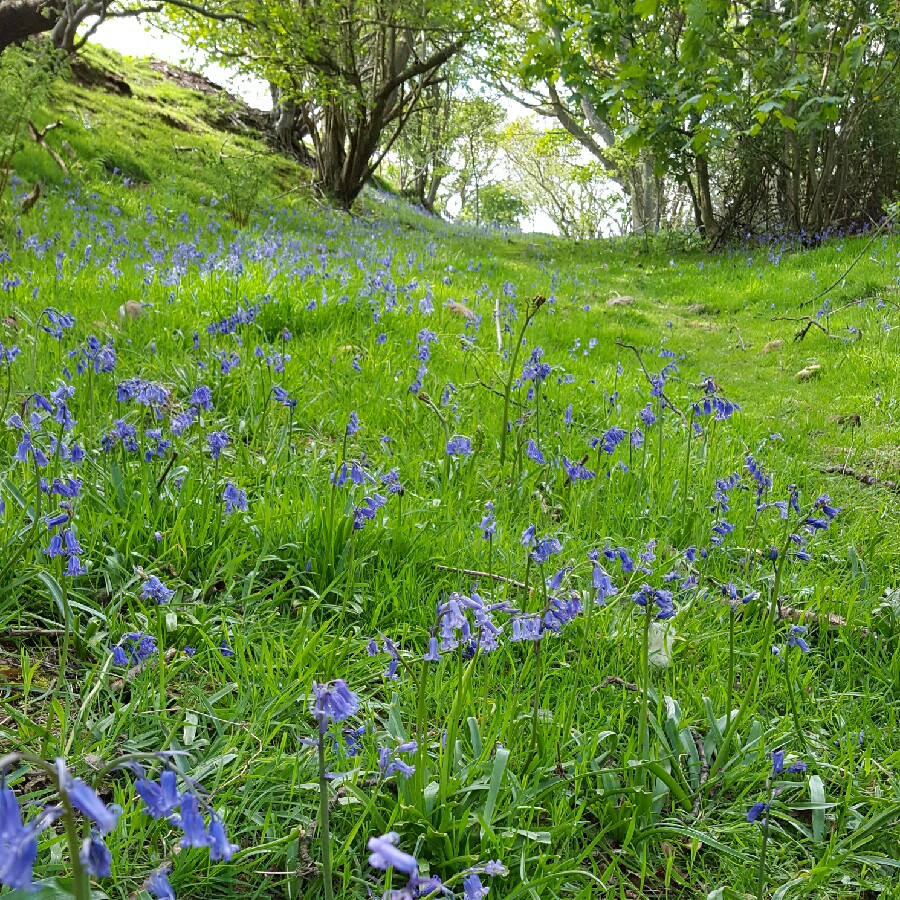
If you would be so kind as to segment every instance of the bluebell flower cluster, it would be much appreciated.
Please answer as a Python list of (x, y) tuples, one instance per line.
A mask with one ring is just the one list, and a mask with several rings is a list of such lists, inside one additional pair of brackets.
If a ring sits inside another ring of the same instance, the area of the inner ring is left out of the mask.
[[(407, 882), (403, 887), (385, 892), (381, 900), (418, 900), (452, 893), (435, 874), (425, 878), (419, 876), (419, 862), (415, 857), (399, 849), (400, 835), (394, 831), (384, 835), (370, 838), (368, 842), (369, 856), (369, 866), (384, 871), (391, 869), (407, 877)], [(501, 877), (507, 874), (507, 868), (495, 860), (468, 868), (455, 877), (462, 876), (463, 900), (482, 900), (489, 895), (489, 889), (483, 885), (480, 876)]]
[[(183, 791), (178, 790), (176, 773), (168, 768), (162, 771), (159, 782), (146, 778), (142, 770), (137, 766), (139, 776), (135, 784), (135, 790), (144, 802), (146, 813), (154, 820), (165, 819), (182, 831), (181, 848), (208, 848), (211, 861), (230, 861), (239, 847), (229, 840), (221, 816), (209, 806), (192, 783)], [(209, 817), (208, 824), (201, 806)]]
[(117, 644), (111, 649), (113, 661), (117, 666), (136, 666), (157, 653), (158, 649), (156, 639), (151, 635), (144, 632), (127, 632), (122, 636)]
[(245, 490), (239, 489), (229, 480), (224, 489), (222, 497), (225, 507), (225, 514), (232, 514), (237, 511), (241, 511), (245, 512), (248, 510), (247, 495)]
[(164, 409), (169, 402), (170, 392), (163, 384), (139, 378), (132, 378), (120, 383), (117, 388), (117, 401), (121, 403), (132, 401), (150, 408), (155, 414), (157, 419), (163, 419)]
[(474, 451), (473, 450), (471, 439), (464, 436), (455, 436), (447, 442), (446, 449), (447, 456), (458, 457), (471, 455)]

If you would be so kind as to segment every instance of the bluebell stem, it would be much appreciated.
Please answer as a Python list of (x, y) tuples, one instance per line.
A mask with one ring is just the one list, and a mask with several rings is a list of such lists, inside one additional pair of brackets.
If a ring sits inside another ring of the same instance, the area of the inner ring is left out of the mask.
[(330, 721), (340, 722), (356, 714), (359, 708), (359, 698), (348, 687), (345, 681), (338, 679), (325, 684), (313, 683), (313, 698), (311, 704), (311, 711), (318, 724), (319, 800), (319, 827), (321, 847), (322, 871), (326, 900), (333, 900), (329, 814), (328, 784), (325, 757), (325, 737)]

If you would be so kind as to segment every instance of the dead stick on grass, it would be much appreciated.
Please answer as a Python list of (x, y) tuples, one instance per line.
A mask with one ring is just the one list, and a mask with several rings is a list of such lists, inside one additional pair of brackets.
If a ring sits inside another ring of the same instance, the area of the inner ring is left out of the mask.
[(475, 577), (484, 578), (507, 584), (522, 590), (529, 590), (525, 584), (510, 578), (500, 575), (487, 572), (456, 567), (439, 564), (435, 564), (435, 568), (444, 571), (448, 571)]

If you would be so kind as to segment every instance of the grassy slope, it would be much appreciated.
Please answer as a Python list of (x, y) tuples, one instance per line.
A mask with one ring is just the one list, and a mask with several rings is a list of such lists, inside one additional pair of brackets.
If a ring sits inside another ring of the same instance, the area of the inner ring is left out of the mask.
[[(440, 788), (436, 811), (425, 810), (417, 778), (393, 793), (351, 786), (333, 811), (344, 897), (364, 896), (365, 836), (398, 825), (406, 846), (446, 876), (477, 858), (499, 857), (514, 871), (493, 896), (525, 897), (522, 872), (539, 896), (587, 897), (616, 896), (700, 896), (717, 887), (754, 892), (759, 830), (743, 814), (764, 792), (767, 750), (783, 742), (823, 779), (829, 807), (824, 841), (812, 834), (805, 782), (790, 788), (775, 821), (769, 869), (774, 886), (800, 877), (799, 896), (872, 896), (891, 874), (851, 857), (848, 830), (899, 803), (891, 766), (899, 750), (893, 694), (899, 664), (892, 613), (879, 610), (880, 597), (893, 586), (898, 547), (894, 495), (818, 471), (838, 461), (891, 478), (896, 469), (896, 349), (893, 280), (900, 241), (879, 238), (830, 301), (866, 300), (831, 323), (836, 333), (862, 329), (858, 344), (812, 332), (795, 344), (792, 323), (774, 322), (836, 279), (864, 246), (859, 237), (770, 261), (765, 248), (711, 257), (637, 244), (569, 246), (547, 237), (476, 234), (429, 221), (372, 197), (355, 220), (322, 208), (300, 192), (272, 201), (308, 177), (251, 141), (225, 137), (203, 122), (209, 101), (160, 80), (146, 65), (102, 54), (135, 88), (132, 99), (60, 84), (43, 121), (62, 120), (50, 142), (70, 141), (81, 161), (74, 191), (36, 147), (15, 160), (25, 184), (40, 177), (48, 194), (20, 225), (1, 272), (25, 283), (3, 294), (24, 353), (13, 367), (13, 400), (56, 385), (66, 352), (93, 331), (116, 342), (118, 369), (97, 379), (93, 414), (82, 376), (73, 402), (81, 438), (92, 450), (117, 415), (141, 425), (133, 409), (114, 403), (113, 385), (131, 375), (167, 383), (179, 408), (200, 378), (212, 385), (217, 406), (201, 423), (233, 435), (220, 466), (211, 465), (200, 429), (175, 442), (180, 454), (157, 499), (153, 487), (166, 465), (97, 454), (86, 467), (76, 523), (91, 573), (69, 585), (87, 641), (73, 664), (73, 700), (53, 710), (41, 692), (53, 681), (39, 666), (24, 696), (18, 667), (53, 662), (54, 647), (0, 637), (0, 661), (12, 684), (0, 723), (12, 743), (72, 759), (131, 750), (186, 749), (241, 845), (276, 842), (268, 855), (210, 867), (202, 850), (180, 854), (173, 879), (185, 896), (315, 896), (322, 882), (276, 875), (298, 868), (296, 842), (280, 840), (315, 817), (314, 760), (296, 738), (311, 731), (304, 707), (312, 678), (344, 677), (364, 696), (373, 737), (415, 732), (417, 676), (383, 684), (384, 660), (365, 657), (365, 639), (377, 629), (421, 654), (441, 591), (472, 589), (471, 581), (434, 570), (434, 562), (525, 577), (518, 535), (530, 521), (561, 536), (576, 586), (590, 585), (586, 551), (607, 541), (636, 550), (655, 537), (661, 549), (708, 542), (713, 481), (741, 468), (748, 450), (773, 474), (777, 498), (795, 481), (808, 499), (827, 488), (846, 513), (814, 545), (814, 562), (791, 568), (785, 590), (794, 606), (848, 619), (843, 629), (817, 629), (811, 656), (793, 659), (807, 749), (792, 735), (783, 670), (769, 658), (749, 717), (760, 722), (698, 820), (687, 824), (662, 797), (652, 826), (635, 790), (618, 802), (615, 784), (644, 785), (621, 761), (637, 756), (634, 694), (596, 687), (609, 674), (636, 681), (637, 643), (629, 604), (613, 604), (547, 647), (540, 706), (547, 711), (541, 753), (528, 752), (534, 657), (510, 644), (481, 664), (462, 709), (461, 768)], [(589, 438), (615, 422), (632, 428), (649, 391), (632, 354), (615, 346), (618, 339), (638, 345), (653, 372), (664, 364), (650, 348), (671, 347), (684, 357), (667, 389), (681, 407), (696, 397), (702, 375), (711, 374), (742, 412), (692, 444), (690, 490), (684, 492), (685, 435), (670, 416), (659, 452), (651, 428), (646, 453), (618, 452), (632, 466), (595, 495), (592, 483), (566, 485), (559, 471), (530, 468), (501, 479), (495, 449), (501, 415), (499, 399), (478, 383), (503, 384), (490, 313), (508, 281), (520, 298), (554, 294), (527, 336), (556, 368), (542, 399), (541, 445), (548, 456), (582, 457)], [(724, 716), (728, 620), (719, 601), (680, 597), (672, 666), (654, 675), (654, 687), (678, 700), (684, 724), (708, 731), (704, 697)], [(378, 472), (398, 467), (407, 493), (352, 542), (346, 519), (328, 543), (328, 481), (351, 409), (364, 423), (348, 452)], [(0, 598), (0, 628), (59, 624), (38, 547), (15, 556)], [(123, 896), (173, 850), (170, 832), (130, 814), (109, 841), (116, 858), (115, 896)], [(108, 679), (107, 645), (138, 626), (170, 647), (197, 646), (197, 656), (146, 669), (124, 687)], [(469, 464), (447, 466), (443, 454), (446, 435), (436, 413), (410, 395), (418, 331), (437, 333), (424, 388), (437, 402), (447, 381), (459, 390), (443, 413), (452, 432), (471, 436), (479, 452)], [(781, 534), (776, 522), (754, 529), (751, 494), (735, 494), (733, 549), (715, 554), (706, 575), (742, 582), (744, 547), (763, 549)], [(216, 164), (223, 143), (255, 156), (267, 184), (247, 229), (236, 232), (224, 212), (245, 168)], [(435, 755), (441, 728), (450, 727), (456, 677), (452, 655), (428, 684), (425, 707)], [(264, 399), (274, 377), (252, 357), (256, 343), (291, 353), (281, 382), (300, 402), (293, 417)], [(47, 304), (75, 314), (78, 322), (60, 347), (42, 334), (33, 362), (29, 324)], [(763, 611), (751, 606), (738, 622), (738, 678), (744, 685), (764, 633)], [(513, 751), (490, 828), (477, 821), (498, 742)], [(266, 297), (242, 341), (205, 335), (207, 322)], [(157, 573), (179, 592), (164, 617), (140, 599), (141, 571)], [(445, 309), (452, 298), (482, 315), (475, 352), (460, 352), (461, 321)], [(220, 520), (218, 500), (225, 477), (249, 493), (249, 516)], [(1, 439), (10, 511), (29, 477), (9, 459), (18, 438), (10, 431)], [(496, 503), (499, 531), (489, 550), (477, 528), (486, 500)], [(861, 850), (893, 854), (896, 832), (890, 819)], [(217, 263), (169, 277), (187, 247)], [(242, 365), (227, 377), (217, 373), (213, 349), (240, 352)], [(139, 321), (120, 322), (115, 311), (128, 298), (147, 304)], [(6, 554), (19, 545), (17, 511), (6, 520)], [(373, 275), (399, 286), (394, 314)], [(126, 807), (133, 803), (125, 778), (108, 787)], [(863, 730), (865, 749), (834, 742)], [(637, 298), (628, 308), (605, 305), (615, 293)], [(800, 383), (794, 373), (815, 362), (819, 376)], [(61, 237), (42, 253), (27, 236)], [(420, 310), (426, 284), (433, 290), (434, 314)], [(40, 873), (61, 871), (42, 847)], [(745, 581), (758, 591), (769, 583), (762, 569)], [(372, 735), (358, 764), (374, 768)], [(846, 428), (836, 417), (859, 413), (861, 428)], [(233, 659), (216, 652), (224, 635), (237, 651)], [(78, 718), (79, 702), (97, 685), (90, 707)], [(785, 341), (776, 352), (759, 352), (772, 338)], [(166, 124), (161, 114), (188, 124), (187, 132)], [(562, 424), (571, 403), (574, 427)]]

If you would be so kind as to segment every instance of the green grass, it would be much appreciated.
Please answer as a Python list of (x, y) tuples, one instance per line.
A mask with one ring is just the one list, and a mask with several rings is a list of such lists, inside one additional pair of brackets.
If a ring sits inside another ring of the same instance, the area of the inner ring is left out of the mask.
[[(898, 622), (896, 494), (823, 469), (842, 464), (883, 479), (896, 478), (896, 268), (900, 239), (880, 236), (830, 298), (832, 309), (860, 300), (796, 342), (798, 324), (772, 319), (816, 312), (802, 305), (847, 268), (869, 238), (851, 238), (769, 260), (766, 247), (714, 256), (635, 241), (572, 246), (545, 236), (478, 233), (434, 222), (371, 194), (356, 218), (323, 208), (300, 192), (277, 198), (306, 176), (248, 143), (266, 173), (246, 228), (236, 229), (224, 198), (235, 185), (211, 162), (225, 138), (204, 126), (202, 98), (156, 80), (144, 64), (113, 61), (136, 90), (129, 99), (59, 84), (42, 121), (63, 120), (49, 141), (69, 140), (82, 162), (68, 185), (33, 145), (15, 159), (25, 189), (40, 177), (47, 191), (35, 210), (10, 225), (0, 277), (6, 320), (3, 344), (18, 344), (3, 419), (72, 373), (74, 437), (88, 452), (80, 469), (54, 456), (40, 476), (82, 479), (72, 518), (88, 573), (71, 579), (44, 552), (48, 531), (35, 517), (57, 507), (37, 491), (36, 472), (12, 459), (21, 434), (5, 426), (0, 437), (4, 516), (0, 524), (0, 735), (6, 748), (63, 758), (84, 779), (121, 755), (172, 751), (171, 766), (202, 783), (242, 849), (231, 863), (211, 863), (205, 849), (179, 849), (176, 829), (140, 813), (131, 775), (117, 771), (95, 785), (126, 811), (108, 840), (115, 866), (101, 887), (111, 897), (128, 897), (165, 860), (182, 897), (323, 897), (316, 821), (320, 787), (309, 698), (313, 682), (343, 677), (362, 701), (349, 726), (367, 725), (359, 757), (327, 747), (336, 897), (380, 895), (384, 879), (367, 864), (367, 838), (393, 830), (426, 871), (448, 879), (479, 861), (498, 858), (510, 872), (493, 880), (491, 897), (756, 897), (762, 828), (744, 815), (765, 794), (773, 748), (809, 763), (806, 774), (777, 777), (767, 847), (764, 897), (897, 897)], [(543, 607), (542, 579), (564, 567), (586, 610), (540, 645), (511, 642), (508, 614), (499, 650), (469, 659), (448, 651), (436, 665), (423, 663), (437, 603), (455, 591), (536, 611)], [(808, 616), (810, 653), (769, 651), (785, 642), (792, 619), (771, 618), (775, 571), (766, 554), (789, 533), (775, 508), (758, 513), (747, 453), (773, 478), (764, 500), (787, 500), (795, 483), (805, 509), (824, 491), (842, 511), (827, 530), (807, 536), (811, 562), (787, 561), (775, 598)], [(708, 375), (741, 411), (689, 438), (690, 425), (669, 409), (638, 449), (624, 442), (609, 457), (588, 445), (613, 424), (633, 430), (652, 395), (636, 354), (620, 344), (634, 345), (652, 374), (678, 354), (665, 394), (688, 417)], [(536, 295), (552, 298), (534, 315), (514, 376), (537, 345), (553, 370), (536, 400), (513, 388), (509, 458), (499, 465), (503, 399), (514, 339)], [(643, 612), (630, 595), (675, 569), (699, 583), (675, 594), (676, 617), (651, 628), (649, 676), (644, 734)], [(346, 457), (376, 477), (395, 468), (404, 487), (361, 531), (352, 530), (353, 508), (385, 485), (332, 488), (328, 480)], [(624, 546), (636, 560), (650, 539), (657, 544), (649, 575), (604, 562), (620, 592), (604, 606), (592, 605), (590, 550)], [(732, 534), (694, 567), (682, 561), (686, 547), (710, 547), (715, 482), (735, 472), (742, 483), (729, 493)], [(149, 631), (161, 650), (136, 672), (113, 665), (109, 649), (127, 631)], [(115, 372), (78, 375), (70, 355), (92, 334), (116, 346)], [(742, 710), (727, 749), (729, 612), (720, 584), (761, 594), (734, 614), (732, 710)], [(133, 376), (160, 382), (170, 393), (162, 414), (116, 398), (116, 385)], [(378, 749), (418, 737), (414, 775), (379, 778)], [(563, 550), (544, 567), (528, 563), (519, 535), (530, 524), (560, 540)], [(36, 875), (46, 878), (71, 872), (61, 832), (42, 835)], [(24, 762), (10, 772), (10, 784), (28, 804), (53, 799), (46, 779)], [(211, 386), (214, 406), (179, 438), (169, 428), (201, 382)], [(135, 427), (141, 453), (101, 447), (119, 417)], [(384, 636), (401, 648), (397, 680), (385, 680), (388, 655), (367, 656), (368, 638)], [(260, 308), (236, 334), (208, 334), (207, 327), (245, 304)], [(76, 316), (60, 342), (35, 326), (47, 306)], [(412, 394), (421, 329), (435, 332), (421, 393)], [(249, 511), (225, 515), (221, 495), (228, 481), (247, 493)], [(140, 596), (150, 574), (176, 592), (162, 608)], [(570, 483), (557, 463), (563, 455), (599, 473), (597, 479)], [(67, 607), (73, 614), (68, 669), (58, 680), (60, 654)], [(452, 435), (471, 438), (474, 454), (450, 460), (444, 448)], [(209, 430), (226, 430), (231, 442), (215, 463), (205, 441)], [(291, 355), (280, 374), (254, 355), (255, 346)], [(187, 134), (167, 126), (153, 111), (162, 106), (193, 124)], [(496, 507), (497, 533), (486, 542), (479, 526), (489, 500)], [(551, 464), (538, 467), (522, 453), (527, 439), (536, 440)], [(145, 464), (154, 427), (173, 445)], [(480, 316), (477, 328), (447, 309), (453, 299)], [(222, 375), (215, 351), (239, 354), (239, 367)], [(492, 315), (497, 296), (506, 332), (499, 353)], [(292, 413), (271, 398), (273, 384), (298, 401)], [(118, 315), (126, 300), (144, 304), (136, 321)], [(702, 786), (699, 747), (714, 771)], [(175, 143), (196, 143), (201, 154), (172, 152)], [(351, 410), (359, 415), (359, 433), (345, 435)], [(822, 367), (809, 381), (794, 376), (813, 363)], [(628, 307), (606, 305), (617, 294), (636, 298)]]

